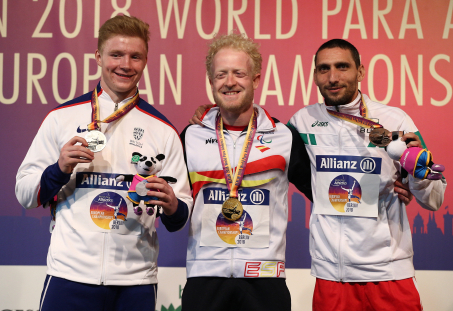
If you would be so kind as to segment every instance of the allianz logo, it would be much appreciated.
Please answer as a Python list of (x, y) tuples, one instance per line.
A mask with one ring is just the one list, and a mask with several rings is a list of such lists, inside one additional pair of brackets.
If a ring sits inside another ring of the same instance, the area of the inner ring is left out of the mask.
[(317, 120), (318, 121), (314, 122), (311, 126), (313, 127), (317, 126), (322, 127), (326, 127), (328, 126), (328, 122), (327, 121), (325, 122), (321, 122)]

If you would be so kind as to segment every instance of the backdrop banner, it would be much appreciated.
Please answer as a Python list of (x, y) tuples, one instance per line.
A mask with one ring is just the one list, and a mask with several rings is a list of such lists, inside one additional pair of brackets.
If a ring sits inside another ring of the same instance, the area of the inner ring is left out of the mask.
[[(149, 23), (151, 32), (147, 65), (139, 85), (140, 96), (164, 114), (181, 133), (197, 106), (213, 102), (204, 63), (208, 42), (216, 33), (225, 34), (235, 29), (260, 43), (263, 60), (260, 87), (256, 90), (254, 101), (285, 124), (294, 113), (305, 106), (323, 101), (313, 81), (314, 55), (321, 43), (334, 38), (345, 38), (357, 47), (366, 70), (360, 89), (373, 100), (403, 109), (411, 116), (433, 155), (435, 163), (446, 165), (445, 176), (448, 180), (452, 170), (448, 161), (453, 146), (444, 139), (449, 133), (447, 126), (453, 115), (453, 62), (453, 0), (348, 0), (132, 0), (0, 0), (0, 49), (1, 169), (3, 180), (0, 192), (3, 202), (0, 212), (0, 266), (45, 266), (50, 236), (49, 229), (50, 213), (41, 207), (24, 211), (15, 198), (15, 175), (42, 121), (51, 109), (64, 102), (92, 90), (100, 79), (100, 69), (95, 62), (94, 53), (97, 47), (98, 28), (109, 18), (119, 14), (134, 15)], [(453, 192), (447, 190), (443, 206), (436, 212), (425, 211), (414, 200), (407, 208), (413, 235), (415, 269), (420, 270), (453, 270), (453, 211), (449, 210), (453, 197)], [(308, 220), (311, 212), (310, 203), (291, 185), (289, 196), (289, 222), (287, 234), (287, 269), (308, 269), (310, 265)], [(169, 233), (158, 223), (160, 250), (159, 267), (185, 267), (185, 262), (188, 228), (176, 233)], [(427, 299), (448, 299), (453, 309), (453, 297), (435, 296)], [(2, 290), (0, 297), (10, 294)]]

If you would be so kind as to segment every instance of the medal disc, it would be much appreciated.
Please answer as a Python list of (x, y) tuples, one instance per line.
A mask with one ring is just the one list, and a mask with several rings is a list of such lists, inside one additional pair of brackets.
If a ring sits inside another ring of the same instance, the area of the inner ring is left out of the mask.
[(91, 150), (93, 152), (98, 152), (102, 150), (106, 145), (106, 139), (105, 135), (101, 132), (97, 130), (91, 130), (93, 131), (89, 131), (85, 137), (86, 140), (88, 144), (87, 148)]
[(230, 196), (222, 205), (222, 213), (225, 218), (231, 221), (234, 221), (239, 220), (243, 213), (243, 207), (241, 203), (237, 198), (231, 197)]
[(378, 128), (374, 129), (370, 132), (369, 137), (370, 142), (379, 147), (384, 147), (390, 144), (391, 140), (392, 141), (390, 137), (388, 137), (389, 131), (383, 128)]

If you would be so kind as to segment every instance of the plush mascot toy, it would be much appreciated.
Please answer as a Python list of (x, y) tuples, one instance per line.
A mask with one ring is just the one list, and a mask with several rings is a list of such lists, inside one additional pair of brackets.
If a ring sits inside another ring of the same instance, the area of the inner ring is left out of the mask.
[(407, 148), (406, 144), (410, 141), (402, 141), (401, 137), (405, 134), (401, 131), (393, 131), (389, 137), (383, 137), (382, 139), (387, 141), (384, 145), (387, 143), (386, 150), (389, 156), (394, 160), (400, 162), (401, 166), (411, 175), (419, 179), (439, 180), (443, 177), (441, 173), (446, 169), (442, 164), (433, 164), (433, 157), (430, 151), (417, 147), (413, 147)]
[[(132, 155), (132, 162), (135, 166), (137, 174), (133, 175), (120, 175), (116, 177), (116, 181), (124, 181), (132, 183), (129, 188), (127, 197), (132, 203), (134, 208), (134, 212), (137, 216), (142, 214), (142, 209), (139, 205), (142, 200), (146, 207), (146, 213), (152, 216), (155, 212), (155, 205), (150, 203), (151, 200), (159, 200), (155, 197), (146, 195), (148, 191), (158, 191), (160, 190), (146, 188), (147, 180), (148, 177), (156, 177), (156, 174), (162, 169), (162, 165), (161, 161), (165, 159), (165, 155), (161, 154), (154, 156), (145, 156), (135, 151)], [(173, 183), (177, 182), (176, 178), (165, 176), (158, 176), (169, 183)], [(159, 209), (157, 209), (156, 218), (160, 215)]]

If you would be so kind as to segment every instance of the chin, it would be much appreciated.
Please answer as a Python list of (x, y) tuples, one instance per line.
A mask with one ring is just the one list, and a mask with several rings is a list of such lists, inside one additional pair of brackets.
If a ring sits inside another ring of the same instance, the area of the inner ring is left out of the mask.
[(248, 105), (244, 105), (243, 103), (227, 103), (223, 102), (217, 105), (228, 112), (239, 113), (240, 113), (247, 109), (244, 108), (248, 108)]

